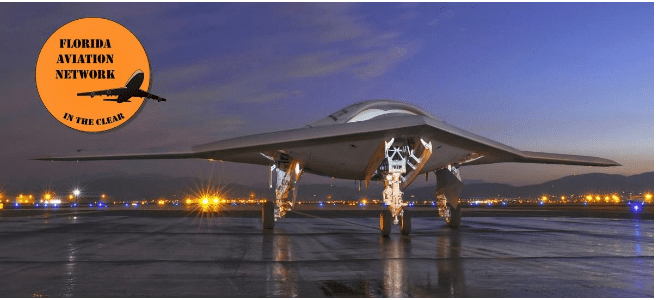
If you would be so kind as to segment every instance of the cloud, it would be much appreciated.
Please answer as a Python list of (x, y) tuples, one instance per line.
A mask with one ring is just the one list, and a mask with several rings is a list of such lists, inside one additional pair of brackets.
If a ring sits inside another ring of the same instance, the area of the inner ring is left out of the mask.
[(352, 11), (353, 6), (333, 3), (325, 3), (318, 6), (325, 11), (323, 15), (315, 19), (315, 22), (324, 28), (324, 32), (320, 35), (319, 40), (324, 43), (336, 42), (354, 39), (364, 35), (370, 34), (371, 30), (369, 29), (368, 25), (363, 22), (364, 17), (358, 15)]
[(399, 46), (392, 47), (384, 51), (378, 52), (372, 55), (367, 65), (354, 69), (353, 74), (358, 78), (363, 80), (382, 75), (403, 61), (409, 58), (420, 50), (420, 46), (419, 42), (415, 41)]
[[(288, 24), (294, 25), (291, 32), (276, 32), (272, 34), (245, 36), (222, 46), (222, 53), (213, 57), (198, 58), (158, 71), (154, 78), (154, 85), (167, 87), (170, 97), (193, 99), (196, 106), (208, 101), (217, 102), (225, 101), (261, 103), (305, 96), (304, 81), (338, 75), (350, 76), (360, 80), (368, 80), (385, 74), (420, 50), (419, 42), (406, 39), (399, 29), (378, 30), (365, 21), (366, 17), (358, 12), (359, 5), (329, 3), (325, 4), (283, 4), (267, 6)], [(242, 50), (236, 53), (234, 49)]]
[(437, 26), (441, 24), (442, 22), (450, 20), (454, 18), (455, 17), (455, 13), (454, 11), (450, 9), (446, 11), (439, 14), (438, 17), (430, 21), (427, 25), (432, 26)]

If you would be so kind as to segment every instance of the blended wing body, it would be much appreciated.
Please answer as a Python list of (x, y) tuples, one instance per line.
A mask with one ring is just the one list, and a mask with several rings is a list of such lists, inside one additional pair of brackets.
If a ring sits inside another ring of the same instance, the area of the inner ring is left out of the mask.
[(477, 135), (447, 124), (418, 107), (402, 102), (386, 100), (371, 100), (353, 104), (303, 128), (239, 137), (195, 146), (180, 151), (110, 154), (79, 153), (73, 156), (44, 157), (38, 159), (65, 161), (142, 159), (180, 159), (191, 158), (217, 160), (270, 166), (269, 183), (272, 187), (274, 172), (276, 177), (275, 201), (264, 203), (262, 216), (263, 232), (273, 229), (275, 221), (284, 217), (287, 212), (292, 210), (296, 201), (297, 185), (302, 173), (306, 172), (338, 178), (364, 181), (366, 186), (373, 180), (383, 181), (385, 187), (381, 197), (387, 207), (380, 215), (380, 230), (383, 235), (389, 235), (392, 224), (398, 224), (402, 234), (407, 235), (411, 229), (411, 212), (404, 208), (409, 204), (403, 199), (401, 190), (409, 186), (419, 174), (434, 172), (436, 180), (436, 201), (440, 217), (444, 217), (448, 226), (454, 228), (459, 226), (462, 214), (459, 204), (463, 186), (459, 173), (459, 166), (508, 162), (577, 165), (588, 166), (618, 166), (617, 162), (597, 157), (523, 151)]
[(386, 100), (371, 100), (352, 105), (303, 128), (240, 137), (194, 146), (184, 151), (155, 153), (91, 154), (86, 155), (79, 153), (73, 156), (44, 157), (39, 160), (71, 161), (134, 159), (170, 159), (193, 158), (207, 159), (264, 165), (271, 165), (270, 157), (276, 153), (282, 153), (302, 162), (306, 172), (346, 179), (369, 180), (367, 169), (372, 159), (381, 146), (381, 142), (392, 138), (421, 139), (432, 143), (433, 154), (420, 171), (424, 173), (450, 166), (471, 165), (507, 162), (554, 164), (593, 166), (618, 166), (616, 162), (602, 158), (572, 155), (523, 151), (474, 134), (445, 123), (421, 109), (405, 103)]
[(118, 103), (129, 102), (132, 97), (140, 97), (148, 99), (153, 99), (159, 102), (166, 101), (166, 99), (139, 89), (144, 79), (144, 73), (140, 70), (136, 70), (130, 77), (124, 87), (118, 88), (95, 91), (78, 93), (77, 96), (88, 96), (93, 97), (97, 95), (102, 96), (118, 96), (118, 98), (108, 99), (104, 99), (104, 101), (113, 101)]

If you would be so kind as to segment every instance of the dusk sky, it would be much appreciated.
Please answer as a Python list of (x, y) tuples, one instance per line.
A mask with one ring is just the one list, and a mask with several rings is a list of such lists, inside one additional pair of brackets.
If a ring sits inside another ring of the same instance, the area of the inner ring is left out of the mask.
[[(654, 3), (394, 3), (226, 4), (32, 3), (26, 4), (0, 3), (0, 35), (4, 50), (0, 60), (0, 179), (85, 177), (91, 174), (118, 172), (162, 174), (203, 177), (212, 172), (227, 182), (256, 185), (267, 181), (267, 167), (196, 160), (113, 161), (76, 163), (32, 161), (28, 159), (51, 154), (71, 154), (77, 149), (152, 149), (178, 148), (246, 135), (301, 127), (357, 101), (372, 99), (397, 99), (417, 105), (452, 125), (522, 150), (596, 156), (617, 161), (624, 166), (607, 168), (509, 163), (461, 168), (463, 179), (519, 185), (539, 183), (569, 175), (597, 172), (630, 175), (654, 170)], [(42, 46), (52, 33), (67, 22), (84, 17), (101, 17), (116, 21), (132, 31), (141, 42), (149, 56), (153, 76), (151, 92), (169, 99), (161, 103), (150, 101), (131, 123), (109, 133), (91, 134), (74, 131), (52, 117), (41, 102), (35, 83), (35, 64)], [(304, 175), (301, 184), (329, 181), (319, 176)]]

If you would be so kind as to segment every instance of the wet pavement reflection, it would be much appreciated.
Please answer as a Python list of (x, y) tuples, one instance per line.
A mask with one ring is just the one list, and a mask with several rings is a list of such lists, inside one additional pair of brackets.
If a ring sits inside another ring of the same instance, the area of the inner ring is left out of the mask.
[(275, 235), (272, 233), (267, 233), (262, 236), (262, 261), (273, 261), (267, 265), (267, 269), (265, 283), (267, 297), (298, 297), (297, 278), (296, 268), (293, 265), (293, 260), (292, 248), (286, 235)]
[(0, 295), (8, 297), (496, 297), (653, 297), (653, 221), (580, 218), (505, 218), (481, 217), (464, 219), (460, 230), (450, 230), (437, 218), (414, 218), (412, 236), (401, 236), (397, 231), (388, 237), (381, 237), (376, 228), (377, 218), (291, 218), (279, 223), (274, 231), (262, 235), (258, 218), (220, 217), (212, 219), (157, 217), (132, 217), (101, 215), (60, 215), (0, 218), (0, 237), (2, 244), (0, 255)]

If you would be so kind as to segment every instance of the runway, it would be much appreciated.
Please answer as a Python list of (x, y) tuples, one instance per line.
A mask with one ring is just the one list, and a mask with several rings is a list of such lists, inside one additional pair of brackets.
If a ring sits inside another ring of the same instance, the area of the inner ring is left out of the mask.
[(260, 220), (255, 217), (228, 215), (210, 217), (189, 212), (186, 216), (172, 216), (162, 212), (145, 213), (141, 215), (116, 213), (109, 210), (63, 210), (23, 216), (0, 216), (0, 296), (9, 297), (454, 297), (654, 297), (653, 220), (601, 218), (516, 216), (512, 217), (463, 217), (461, 229), (451, 231), (440, 218), (419, 215), (412, 220), (413, 233), (408, 237), (401, 236), (396, 227), (389, 238), (381, 237), (377, 228), (378, 219), (364, 213), (365, 218), (345, 217), (325, 217), (306, 211), (278, 222), (272, 234), (262, 234)]

